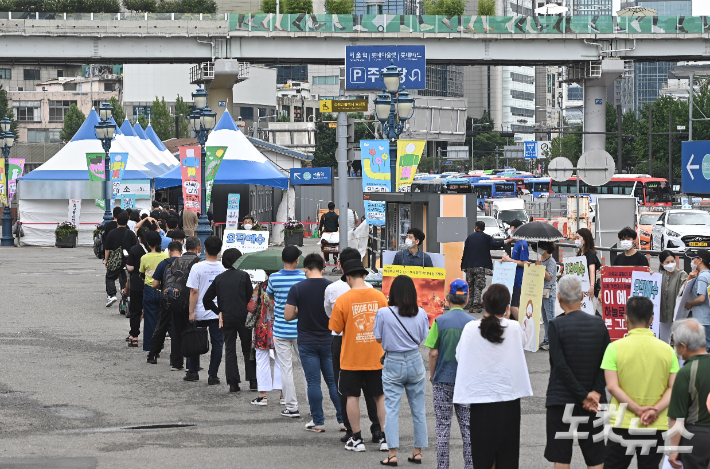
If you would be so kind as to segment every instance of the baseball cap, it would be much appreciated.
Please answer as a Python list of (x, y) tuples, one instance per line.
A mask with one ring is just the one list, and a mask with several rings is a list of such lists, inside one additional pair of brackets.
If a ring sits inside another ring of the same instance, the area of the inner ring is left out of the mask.
[(710, 250), (704, 249), (698, 249), (700, 250), (696, 250), (693, 252), (688, 252), (687, 255), (690, 258), (700, 258), (706, 266), (710, 266)]
[(450, 287), (449, 294), (454, 295), (467, 295), (469, 291), (469, 286), (467, 282), (459, 278), (455, 280), (450, 283)]
[(290, 245), (285, 247), (282, 251), (282, 260), (285, 262), (292, 263), (296, 261), (300, 256), (302, 252), (294, 245)]

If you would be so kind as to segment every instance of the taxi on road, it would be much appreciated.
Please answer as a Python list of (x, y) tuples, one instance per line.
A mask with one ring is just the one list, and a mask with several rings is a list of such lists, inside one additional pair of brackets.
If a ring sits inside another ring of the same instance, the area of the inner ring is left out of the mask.
[(666, 210), (654, 224), (651, 235), (651, 245), (653, 250), (669, 250), (675, 252), (684, 252), (689, 249), (708, 249), (710, 245), (710, 213), (702, 210), (684, 209)]

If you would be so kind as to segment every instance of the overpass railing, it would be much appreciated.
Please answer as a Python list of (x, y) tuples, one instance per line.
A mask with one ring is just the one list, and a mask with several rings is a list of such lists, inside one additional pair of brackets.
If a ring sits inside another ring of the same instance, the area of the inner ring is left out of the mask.
[(92, 21), (154, 21), (158, 20), (171, 21), (227, 21), (229, 14), (227, 13), (203, 14), (199, 13), (63, 13), (41, 12), (0, 12), (0, 20), (69, 20)]

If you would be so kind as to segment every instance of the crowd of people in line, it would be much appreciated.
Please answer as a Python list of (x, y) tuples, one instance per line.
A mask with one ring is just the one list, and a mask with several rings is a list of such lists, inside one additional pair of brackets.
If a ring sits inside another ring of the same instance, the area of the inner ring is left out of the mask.
[[(325, 383), (346, 451), (367, 451), (360, 416), (360, 395), (364, 396), (374, 448), (389, 454), (379, 464), (397, 467), (400, 447), (399, 414), (405, 392), (413, 421), (412, 451), (406, 460), (421, 465), (429, 442), (426, 407), (427, 379), (432, 382), (437, 468), (449, 468), (451, 419), (455, 411), (463, 441), (463, 459), (466, 469), (519, 468), (520, 452), (521, 400), (533, 395), (524, 349), (524, 333), (517, 319), (521, 286), (517, 274), (513, 291), (498, 283), (485, 287), (485, 273), (492, 268), (490, 250), (503, 247), (486, 235), (481, 221), (465, 244), (462, 266), (470, 280), (455, 279), (446, 289), (446, 311), (430, 325), (426, 312), (420, 307), (413, 279), (403, 274), (393, 280), (388, 297), (365, 281), (368, 272), (357, 249), (347, 248), (339, 253), (338, 266), (344, 274), (335, 283), (324, 278), (325, 262), (321, 254), (306, 254), (300, 271), (301, 250), (289, 245), (280, 252), (284, 267), (253, 288), (249, 274), (233, 266), (242, 255), (236, 248), (222, 251), (222, 240), (211, 235), (204, 243), (177, 227), (177, 217), (151, 213), (142, 219), (117, 208), (114, 222), (106, 225), (105, 248), (107, 307), (116, 294), (115, 279), (120, 281), (123, 295), (130, 297), (129, 347), (137, 347), (143, 318), (143, 347), (149, 364), (158, 364), (168, 331), (171, 339), (170, 369), (185, 371), (185, 382), (200, 381), (200, 356), (184, 359), (181, 352), (181, 333), (190, 327), (207, 328), (211, 345), (206, 384), (219, 385), (218, 371), (224, 354), (228, 392), (241, 392), (236, 340), (240, 343), (249, 389), (258, 393), (250, 404), (267, 407), (271, 391), (278, 391), (282, 417), (301, 418), (296, 382), (302, 380), (311, 419), (304, 429), (319, 433), (326, 432), (321, 376)], [(668, 451), (671, 467), (707, 468), (710, 463), (710, 359), (707, 354), (709, 321), (710, 250), (699, 250), (693, 260), (696, 296), (688, 305), (693, 317), (673, 322), (673, 347), (655, 337), (649, 327), (653, 319), (653, 305), (648, 298), (631, 297), (626, 304), (627, 336), (612, 343), (603, 319), (580, 310), (584, 292), (577, 276), (557, 277), (553, 243), (538, 243), (539, 263), (546, 266), (544, 307), (545, 343), (549, 351), (550, 373), (545, 404), (547, 410), (545, 458), (559, 468), (570, 467), (574, 441), (578, 442), (588, 468), (627, 468), (636, 454), (638, 468), (659, 468), (665, 446), (692, 446), (692, 452)], [(670, 253), (662, 255), (663, 293), (675, 297), (686, 279)], [(407, 235), (410, 242), (399, 257), (403, 265), (426, 265), (429, 256), (421, 250), (425, 234), (413, 227)], [(615, 265), (637, 265), (646, 259), (632, 248), (636, 232), (620, 231), (620, 245), (626, 251), (615, 260)], [(582, 228), (577, 235), (577, 247), (597, 272), (600, 267), (590, 232)], [(511, 254), (502, 260), (517, 262), (519, 270), (530, 260), (526, 241), (514, 240)], [(428, 375), (420, 346), (428, 348)], [(464, 310), (466, 306), (482, 313), (480, 320)], [(565, 313), (555, 317), (555, 297)], [(590, 292), (596, 296), (594, 275), (590, 272)], [(662, 308), (660, 320), (668, 319)]]

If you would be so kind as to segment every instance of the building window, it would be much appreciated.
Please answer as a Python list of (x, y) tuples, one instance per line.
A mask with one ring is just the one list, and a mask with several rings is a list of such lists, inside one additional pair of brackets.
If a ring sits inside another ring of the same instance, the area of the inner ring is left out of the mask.
[(573, 101), (579, 101), (583, 100), (583, 88), (579, 86), (572, 86), (568, 87), (568, 94), (567, 96), (568, 100)]
[[(140, 116), (141, 116), (147, 119), (149, 118), (151, 110), (150, 111), (150, 106), (133, 106), (133, 120), (135, 120)], [(98, 106), (96, 109), (98, 110)]]
[(277, 84), (286, 84), (289, 80), (297, 82), (304, 82), (308, 81), (308, 65), (267, 65), (267, 67), (276, 68), (277, 70)]
[(108, 91), (111, 92), (116, 90), (116, 83), (104, 83), (104, 91)]
[(29, 122), (41, 122), (40, 101), (13, 101), (13, 108), (15, 108), (15, 113), (18, 121)]
[(534, 76), (526, 75), (514, 72), (511, 72), (510, 75), (512, 81), (520, 83), (529, 84), (534, 84)]
[(240, 107), (240, 115), (243, 121), (253, 121), (254, 119), (254, 109), (251, 107)]
[(11, 69), (0, 69), (0, 79), (11, 79)]
[(61, 78), (64, 77), (64, 71), (60, 69), (58, 69), (57, 72), (57, 78)]
[(72, 104), (76, 105), (78, 101), (60, 100), (49, 100), (49, 122), (63, 122), (65, 116)]
[(339, 84), (339, 77), (337, 76), (313, 76), (312, 79), (312, 84), (317, 85), (335, 85)]
[(35, 81), (39, 81), (40, 79), (40, 70), (38, 69), (24, 69), (24, 80)]
[(511, 127), (511, 131), (515, 132), (526, 133), (533, 133), (534, 131), (534, 126), (524, 125), (520, 125), (512, 124)]
[(513, 116), (526, 117), (533, 118), (536, 112), (532, 109), (528, 109), (515, 107), (511, 107), (511, 113)]
[(27, 137), (27, 141), (33, 143), (60, 143), (61, 141), (60, 135), (61, 129), (28, 129)]
[(264, 117), (266, 117), (266, 108), (258, 108), (258, 116), (259, 118)]
[(532, 92), (528, 92), (517, 90), (510, 90), (511, 96), (514, 99), (518, 99), (528, 101), (534, 101), (535, 99), (535, 94)]

